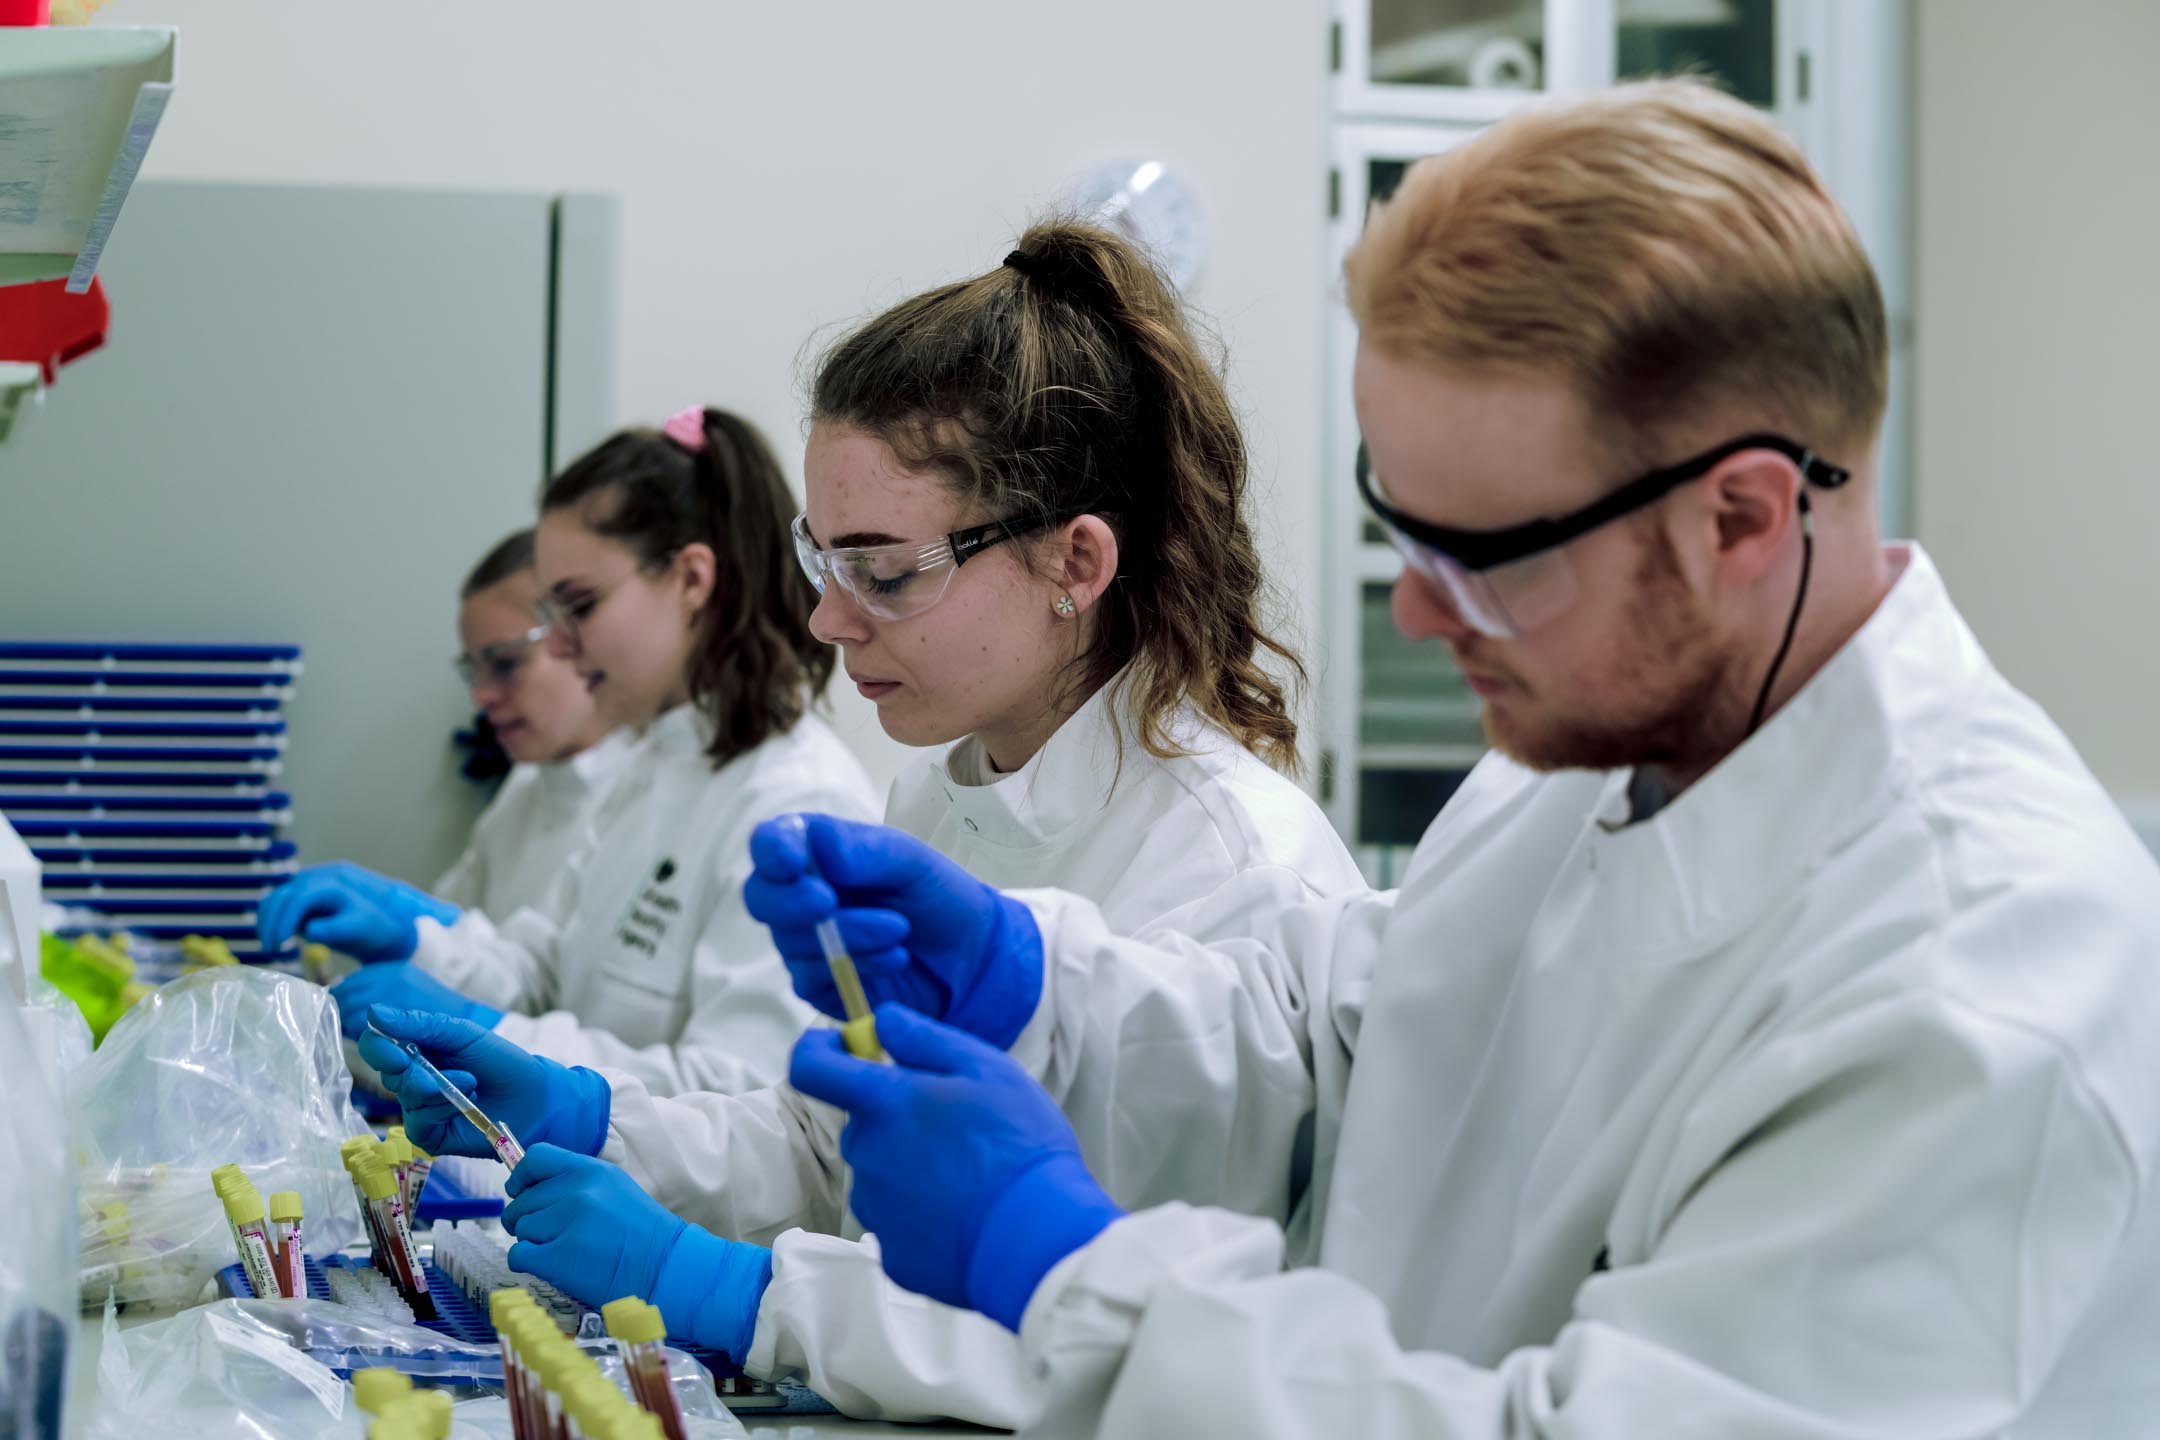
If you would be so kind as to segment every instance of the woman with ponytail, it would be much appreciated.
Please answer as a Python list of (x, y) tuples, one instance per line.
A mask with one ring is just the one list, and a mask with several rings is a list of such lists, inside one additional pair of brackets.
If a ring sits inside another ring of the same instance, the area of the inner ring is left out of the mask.
[[(1301, 678), (1297, 656), (1264, 625), (1262, 570), (1246, 516), (1246, 450), (1227, 394), (1175, 293), (1143, 257), (1106, 231), (1070, 222), (1035, 225), (999, 268), (904, 301), (838, 340), (811, 386), (805, 512), (793, 525), (802, 570), (821, 591), (808, 629), (841, 649), (846, 670), (894, 738), (930, 752), (896, 780), (886, 810), (894, 841), (937, 850), (994, 886), (1055, 886), (1091, 899), (1120, 934), (1166, 926), (1223, 939), (1257, 915), (1365, 888), (1324, 814), (1285, 774), (1297, 765), (1296, 729), (1283, 678)], [(804, 1380), (851, 1414), (1021, 1424), (1029, 1390), (1012, 1337), (990, 1322), (895, 1289), (848, 1217), (836, 1113), (784, 1088), (743, 1095), (654, 1098), (647, 1088), (613, 1076), (603, 1160), (550, 1155), (504, 1218), (521, 1237), (516, 1263), (594, 1304), (635, 1292), (662, 1306), (670, 1333), (726, 1352), (759, 1378)], [(1280, 1166), (1175, 1145), (1193, 1103), (1218, 1104), (1214, 1092), (1073, 1087), (1067, 1103), (1092, 1171), (1127, 1206), (1183, 1197), (1287, 1219), (1300, 1183)], [(461, 1026), (431, 1046), (437, 1063), (465, 1067), (503, 1096), (548, 1089), (554, 1073)], [(385, 1066), (399, 1059), (371, 1039), (361, 1051)], [(477, 1145), (444, 1127), (444, 1145)]]
[[(747, 422), (718, 409), (686, 409), (660, 431), (624, 430), (572, 464), (544, 488), (534, 547), (547, 649), (570, 662), (604, 717), (638, 736), (619, 780), (541, 905), (491, 917), (344, 864), (303, 872), (264, 902), (265, 939), (316, 939), (367, 963), (333, 989), (349, 1037), (365, 1031), (370, 1005), (462, 1016), (564, 1066), (602, 1066), (653, 1093), (748, 1090), (776, 1082), (810, 1011), (795, 997), (769, 935), (742, 908), (750, 829), (775, 813), (833, 805), (862, 816), (876, 813), (869, 783), (849, 751), (810, 709), (827, 688), (835, 658), (805, 623), (817, 596), (791, 557), (787, 530), (794, 503), (768, 446)], [(606, 1087), (592, 1071), (563, 1071), (564, 1096), (599, 1101)]]

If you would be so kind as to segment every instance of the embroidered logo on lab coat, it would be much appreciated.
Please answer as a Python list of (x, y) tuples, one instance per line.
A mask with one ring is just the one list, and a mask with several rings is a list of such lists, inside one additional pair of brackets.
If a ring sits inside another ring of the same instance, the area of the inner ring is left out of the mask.
[(681, 900), (667, 888), (677, 874), (678, 867), (672, 858), (663, 857), (655, 867), (651, 878), (628, 908), (617, 934), (618, 942), (627, 949), (636, 950), (655, 957), (674, 920), (681, 914)]

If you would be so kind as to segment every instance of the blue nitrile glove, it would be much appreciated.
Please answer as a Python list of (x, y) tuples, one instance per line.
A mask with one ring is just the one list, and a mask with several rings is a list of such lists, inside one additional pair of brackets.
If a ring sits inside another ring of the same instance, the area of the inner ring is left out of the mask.
[(455, 923), (460, 909), (417, 888), (345, 861), (303, 869), (270, 893), (258, 909), (258, 937), (265, 950), (279, 950), (296, 935), (370, 963), (409, 959), (417, 945), (416, 921), (424, 915), (446, 926)]
[(849, 1111), (840, 1150), (854, 1174), (849, 1206), (866, 1228), (879, 1236), (884, 1268), (896, 1283), (945, 1303), (975, 1309), (1015, 1331), (1042, 1277), (1124, 1213), (1089, 1175), (1069, 1122), (1047, 1092), (1010, 1057), (973, 1037), (889, 1003), (876, 1010), (877, 1033), (891, 1066), (850, 1056), (836, 1032), (812, 1029), (797, 1040), (789, 1080), (796, 1090)]
[(745, 905), (773, 934), (799, 996), (833, 1018), (846, 1018), (813, 926), (835, 913), (872, 1005), (894, 1000), (1003, 1048), (1013, 1044), (1034, 1014), (1042, 989), (1043, 949), (1039, 928), (1028, 908), (980, 881), (920, 840), (896, 829), (812, 814), (784, 816), (757, 826), (752, 838), (753, 873), (745, 885)]
[(581, 1154), (596, 1154), (606, 1141), (611, 1102), (609, 1083), (595, 1072), (535, 1056), (478, 1024), (452, 1016), (375, 1006), (366, 1017), (378, 1034), (362, 1033), (358, 1049), (403, 1106), (407, 1131), (415, 1144), (433, 1154), (455, 1154), (493, 1158), (494, 1150), (392, 1040), (411, 1041), (493, 1120), (507, 1127), (526, 1149), (546, 1143)]
[(366, 1030), (369, 1007), (378, 1004), (413, 1011), (433, 1012), (470, 1020), (488, 1030), (501, 1020), (503, 1012), (472, 999), (408, 961), (368, 964), (346, 975), (328, 990), (338, 1008), (343, 1034), (357, 1041)]
[(726, 1240), (669, 1213), (616, 1165), (544, 1144), (532, 1149), (508, 1179), (502, 1223), (518, 1239), (507, 1254), (511, 1268), (537, 1276), (594, 1308), (627, 1296), (641, 1297), (661, 1310), (668, 1337), (718, 1350), (739, 1363), (749, 1351), (761, 1298), (772, 1277), (772, 1257), (767, 1248)]

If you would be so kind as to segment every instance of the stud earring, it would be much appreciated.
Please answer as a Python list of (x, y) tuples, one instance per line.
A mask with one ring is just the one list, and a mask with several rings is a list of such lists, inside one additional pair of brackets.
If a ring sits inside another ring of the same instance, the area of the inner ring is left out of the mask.
[(1076, 604), (1070, 595), (1061, 594), (1054, 603), (1054, 608), (1059, 617), (1065, 619), (1071, 619), (1076, 613)]

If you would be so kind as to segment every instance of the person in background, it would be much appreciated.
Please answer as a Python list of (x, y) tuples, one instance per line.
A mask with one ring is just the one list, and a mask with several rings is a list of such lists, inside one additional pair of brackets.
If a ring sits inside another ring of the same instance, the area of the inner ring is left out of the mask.
[(835, 655), (806, 625), (816, 594), (793, 560), (787, 526), (794, 503), (769, 448), (749, 423), (721, 410), (690, 408), (659, 430), (621, 431), (569, 466), (543, 490), (534, 563), (549, 651), (570, 665), (605, 720), (637, 735), (620, 777), (595, 813), (590, 837), (540, 906), (499, 918), (349, 866), (306, 870), (264, 900), (260, 923), (266, 941), (317, 940), (364, 962), (334, 989), (348, 1036), (359, 1036), (373, 1002), (464, 1016), (564, 1065), (559, 1074), (605, 1117), (605, 1087), (585, 1065), (604, 1065), (660, 1094), (754, 1089), (771, 1083), (808, 1016), (766, 934), (742, 909), (750, 829), (760, 820), (819, 799), (862, 817), (876, 812), (860, 764), (811, 708), (827, 688)]
[[(1405, 558), (1393, 610), (1406, 636), (1445, 643), (1482, 698), (1494, 747), (1427, 830), (1399, 891), (1252, 913), (1241, 937), (1122, 936), (1082, 897), (997, 893), (896, 832), (812, 818), (813, 884), (794, 825), (761, 833), (749, 900), (791, 959), (814, 953), (818, 919), (906, 936), (864, 972), (890, 1065), (865, 1065), (813, 1030), (797, 1045), (791, 1084), (845, 1110), (851, 1201), (896, 1282), (1015, 1330), (1042, 1399), (1035, 1435), (1306, 1437), (2096, 1437), (2152, 1434), (2160, 1405), (2160, 1083), (2160, 870), (2058, 728), (1992, 666), (1921, 547), (1880, 538), (1876, 468), (1888, 364), (1884, 304), (1863, 247), (1793, 140), (1762, 112), (1695, 82), (1661, 81), (1527, 109), (1413, 170), (1347, 260), (1367, 506)], [(1299, 1226), (1180, 1202), (1133, 1209), (1107, 1190), (1057, 1100), (1078, 1084), (1121, 1093), (1136, 1118), (1162, 1093), (1217, 1096), (1185, 1111), (1185, 1145), (1311, 1171)]]
[[(929, 751), (895, 780), (886, 817), (980, 878), (1003, 885), (1054, 884), (1091, 897), (1120, 934), (1166, 925), (1208, 934), (1245, 914), (1365, 890), (1328, 819), (1291, 778), (1299, 742), (1288, 685), (1302, 666), (1264, 622), (1264, 574), (1250, 528), (1245, 445), (1227, 394), (1188, 312), (1143, 257), (1106, 231), (1052, 221), (1031, 227), (1002, 266), (901, 302), (835, 343), (815, 373), (797, 553), (822, 594), (809, 626), (837, 646), (890, 736)], [(377, 1012), (382, 1028), (475, 1078), (482, 1100), (541, 1141), (515, 1179), (513, 1262), (591, 1301), (638, 1293), (659, 1303), (673, 1333), (726, 1351), (760, 1378), (802, 1378), (851, 1414), (1018, 1424), (1027, 1417), (1027, 1379), (1012, 1337), (982, 1318), (897, 1291), (846, 1214), (833, 1113), (788, 1090), (656, 1100), (634, 1081), (614, 1076), (608, 1130), (573, 1132), (542, 1108), (565, 1088), (553, 1069), (467, 1023)], [(1294, 1202), (1285, 1172), (1179, 1143), (1186, 1103), (1215, 1104), (1204, 1092), (1155, 1091), (1135, 1110), (1113, 1093), (1075, 1089), (1070, 1106), (1116, 1193), (1134, 1199), (1204, 1192), (1280, 1218)], [(361, 1043), (406, 1099), (408, 1129), (430, 1148), (476, 1148), (391, 1044), (371, 1035)], [(823, 956), (799, 957), (798, 982), (828, 987)], [(851, 934), (867, 956), (893, 945), (892, 934)]]
[(454, 666), (513, 768), (474, 825), (467, 847), (430, 892), (450, 905), (506, 919), (521, 909), (541, 906), (547, 891), (589, 838), (591, 819), (633, 747), (628, 732), (611, 728), (575, 667), (545, 646), (547, 631), (534, 614), (541, 593), (534, 572), (534, 533), (529, 527), (504, 538), (480, 561), (462, 585), (457, 625), (461, 647)]

